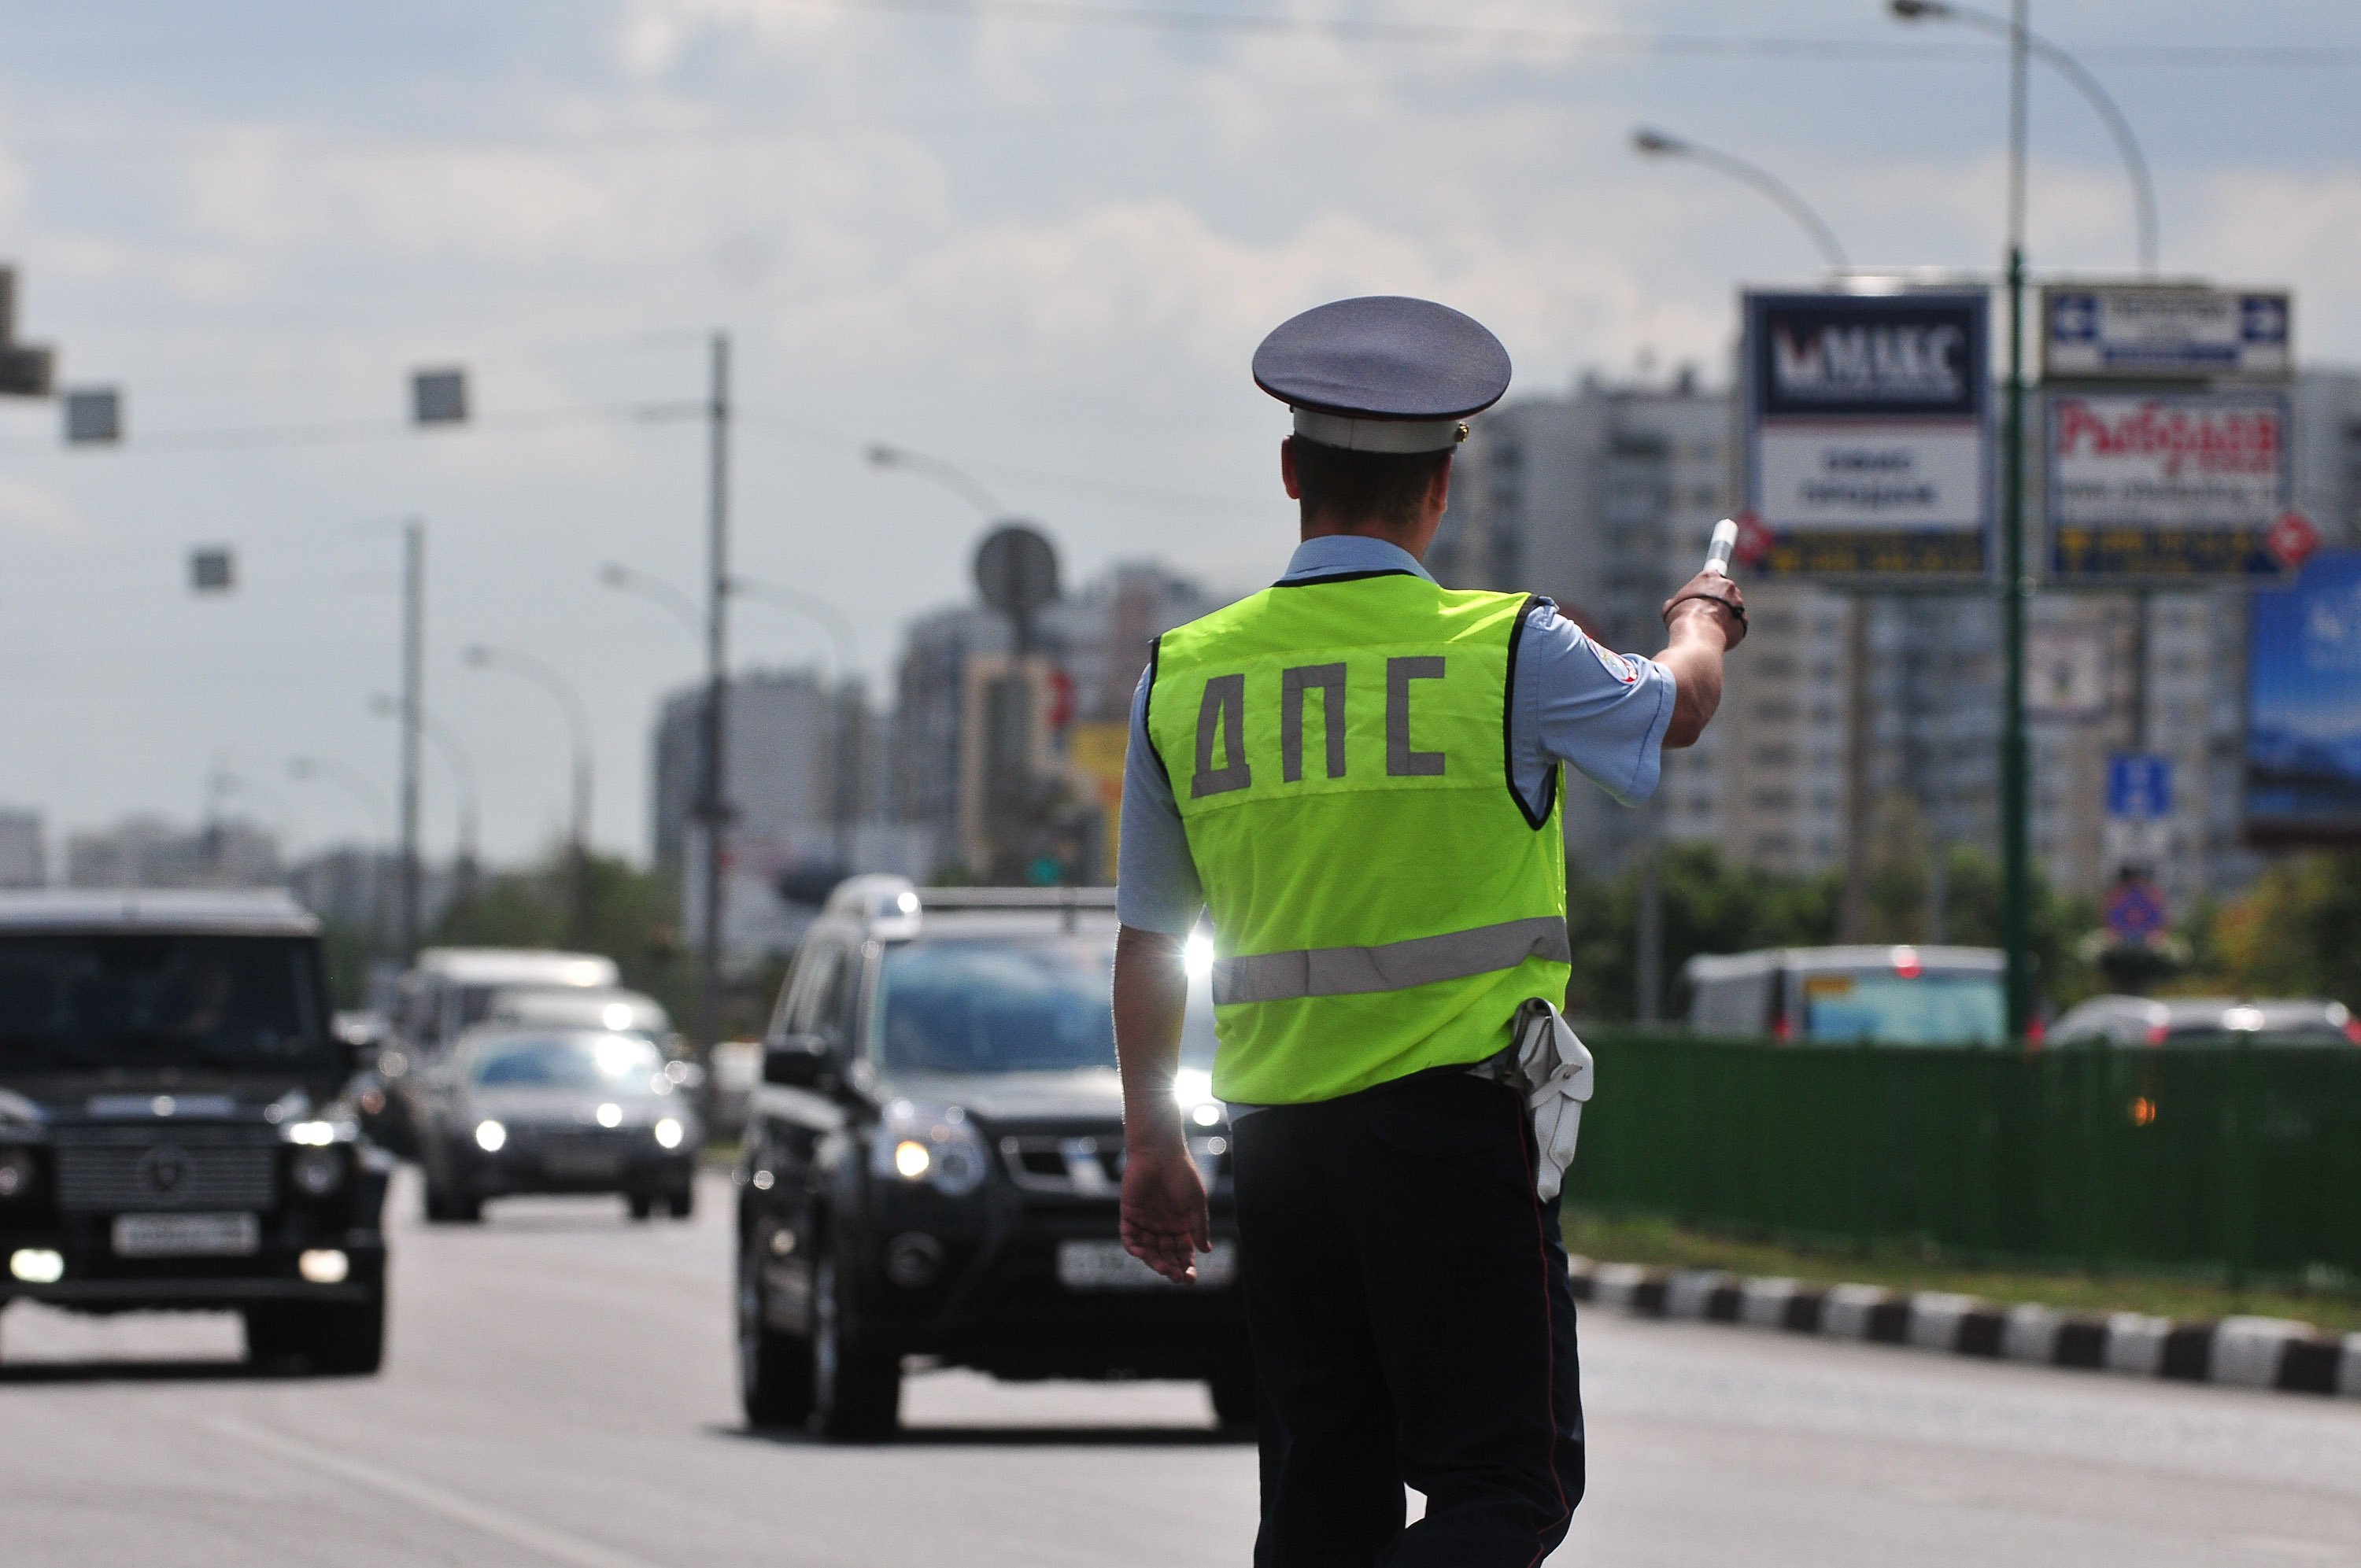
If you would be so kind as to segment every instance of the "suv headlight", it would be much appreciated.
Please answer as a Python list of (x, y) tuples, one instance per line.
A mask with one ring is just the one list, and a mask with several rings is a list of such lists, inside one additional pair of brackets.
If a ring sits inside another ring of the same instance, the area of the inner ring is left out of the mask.
[(930, 1105), (898, 1099), (887, 1105), (872, 1149), (873, 1173), (881, 1178), (914, 1183), (925, 1181), (947, 1196), (962, 1196), (982, 1185), (989, 1174), (989, 1152), (980, 1133), (959, 1105)]

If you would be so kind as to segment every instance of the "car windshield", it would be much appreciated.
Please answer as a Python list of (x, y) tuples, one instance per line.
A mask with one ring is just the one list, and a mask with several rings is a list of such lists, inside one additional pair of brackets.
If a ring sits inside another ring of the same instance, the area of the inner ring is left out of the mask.
[[(973, 1073), (1065, 1070), (1116, 1065), (1111, 1007), (1112, 941), (1061, 938), (1031, 941), (949, 941), (916, 943), (889, 948), (883, 962), (871, 1016), (872, 1053), (887, 1071)], [(1181, 1047), (1185, 1066), (1209, 1069), (1214, 1054), (1210, 995), (1202, 982), (1192, 987)]]
[(604, 1033), (524, 1037), (489, 1043), (479, 1049), (470, 1073), (476, 1085), (490, 1088), (560, 1088), (620, 1092), (646, 1088), (663, 1068), (661, 1054), (653, 1045), (641, 1036)]
[(1805, 1037), (1816, 1041), (1863, 1041), (1911, 1045), (1995, 1045), (2004, 1035), (2004, 994), (1999, 975), (1991, 973), (1903, 975), (1888, 972), (1811, 973), (1801, 977), (1806, 1018)]
[(304, 938), (93, 933), (0, 937), (0, 1072), (174, 1069), (317, 1072), (335, 1069), (342, 1049), (328, 1038), (316, 986), (314, 948)]

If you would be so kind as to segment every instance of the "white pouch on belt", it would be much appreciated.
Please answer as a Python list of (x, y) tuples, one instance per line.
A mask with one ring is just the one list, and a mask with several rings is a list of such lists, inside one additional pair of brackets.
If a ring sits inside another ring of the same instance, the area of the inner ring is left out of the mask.
[(1565, 1171), (1575, 1156), (1583, 1105), (1592, 1097), (1595, 1081), (1593, 1057), (1551, 1002), (1536, 997), (1524, 1003), (1514, 1018), (1511, 1046), (1513, 1067), (1506, 1080), (1524, 1093), (1533, 1123), (1540, 1157), (1535, 1177), (1537, 1195), (1545, 1201), (1559, 1194)]

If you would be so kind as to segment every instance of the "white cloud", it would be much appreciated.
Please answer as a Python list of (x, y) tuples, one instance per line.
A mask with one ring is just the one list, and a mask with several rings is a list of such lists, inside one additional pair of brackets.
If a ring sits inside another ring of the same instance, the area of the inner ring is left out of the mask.
[[(18, 477), (0, 475), (0, 532), (27, 532), (71, 540), (82, 538), (87, 532), (81, 512), (70, 498), (57, 488)], [(24, 590), (21, 580), (16, 586), (19, 594)]]

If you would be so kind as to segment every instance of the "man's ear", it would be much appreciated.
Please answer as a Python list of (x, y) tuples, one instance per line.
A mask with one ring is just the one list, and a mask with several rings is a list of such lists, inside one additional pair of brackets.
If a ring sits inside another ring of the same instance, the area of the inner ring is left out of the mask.
[(1279, 448), (1280, 470), (1284, 490), (1289, 499), (1301, 501), (1301, 497), (1295, 466), (1293, 442), (1292, 436), (1283, 439)]
[(1426, 499), (1427, 504), (1438, 517), (1447, 510), (1450, 484), (1455, 453), (1446, 450), (1442, 462), (1437, 466), (1431, 479)]

